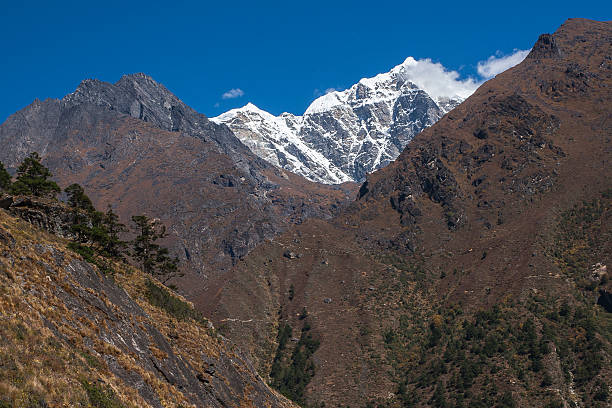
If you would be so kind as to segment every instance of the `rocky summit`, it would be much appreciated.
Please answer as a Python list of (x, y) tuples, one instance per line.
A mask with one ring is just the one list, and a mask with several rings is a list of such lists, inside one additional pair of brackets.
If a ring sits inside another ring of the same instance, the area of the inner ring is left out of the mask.
[(260, 157), (272, 164), (301, 175), (310, 180), (331, 184), (353, 181), (362, 182), (366, 174), (383, 167), (396, 158), (416, 134), (433, 124), (470, 94), (470, 90), (461, 91), (461, 95), (445, 95), (438, 91), (433, 91), (424, 83), (420, 87), (413, 82), (411, 70), (418, 62), (410, 57), (389, 72), (370, 78), (364, 78), (345, 91), (332, 91), (316, 99), (300, 117), (286, 112), (276, 117), (250, 103), (241, 108), (231, 110), (211, 120), (215, 123), (225, 123), (242, 142)]

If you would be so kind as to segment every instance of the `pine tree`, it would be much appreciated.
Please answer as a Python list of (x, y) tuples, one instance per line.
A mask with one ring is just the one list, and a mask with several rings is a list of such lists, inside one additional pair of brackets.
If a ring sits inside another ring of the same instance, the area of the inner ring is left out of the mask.
[(127, 244), (118, 237), (120, 233), (127, 231), (127, 229), (125, 225), (119, 222), (119, 217), (114, 213), (110, 204), (109, 203), (107, 211), (104, 215), (102, 222), (107, 234), (107, 239), (104, 246), (104, 250), (110, 257), (121, 258), (121, 255)]
[(140, 215), (138, 216), (132, 216), (132, 222), (134, 223), (137, 235), (132, 244), (132, 255), (135, 260), (140, 263), (141, 268), (148, 273), (153, 274), (155, 263), (155, 254), (159, 246), (155, 242), (156, 240), (165, 236), (165, 227), (162, 225), (157, 232), (158, 224), (153, 220), (149, 219), (146, 215)]
[(91, 243), (98, 242), (104, 238), (104, 232), (100, 227), (101, 214), (96, 210), (88, 196), (84, 193), (84, 189), (76, 183), (71, 185), (64, 190), (68, 196), (68, 204), (73, 210), (73, 224), (70, 229), (76, 236), (78, 242), (85, 243), (89, 242)]
[(51, 172), (40, 163), (41, 159), (38, 153), (34, 152), (27, 156), (18, 168), (16, 181), (12, 185), (10, 189), (11, 193), (15, 194), (32, 195), (38, 197), (55, 197), (61, 190), (57, 184), (53, 181), (49, 180), (52, 176)]
[(73, 208), (89, 212), (95, 211), (95, 207), (90, 199), (85, 193), (83, 188), (78, 184), (74, 183), (68, 187), (64, 190), (68, 196), (68, 204)]
[(11, 177), (10, 175), (5, 168), (3, 163), (1, 161), (0, 163), (0, 191), (6, 191), (10, 188), (11, 182)]
[(113, 273), (112, 264), (112, 259), (122, 259), (122, 253), (127, 243), (119, 239), (119, 234), (126, 230), (125, 225), (121, 224), (118, 217), (112, 210), (110, 204), (106, 214), (97, 210), (91, 201), (85, 194), (83, 188), (77, 184), (73, 184), (66, 189), (69, 204), (73, 209), (73, 223), (71, 230), (77, 238), (67, 245), (89, 262), (95, 264), (104, 274)]
[(160, 247), (157, 252), (155, 261), (157, 265), (157, 275), (164, 277), (163, 283), (165, 284), (166, 282), (177, 274), (178, 270), (178, 265), (179, 261), (178, 257), (171, 258), (169, 255), (169, 252), (167, 248)]
[(165, 278), (164, 283), (177, 274), (178, 266), (178, 257), (170, 258), (168, 249), (162, 247), (155, 242), (167, 236), (165, 226), (158, 220), (149, 218), (145, 215), (132, 216), (132, 221), (136, 228), (137, 237), (132, 241), (132, 256), (139, 263), (143, 270), (147, 273)]

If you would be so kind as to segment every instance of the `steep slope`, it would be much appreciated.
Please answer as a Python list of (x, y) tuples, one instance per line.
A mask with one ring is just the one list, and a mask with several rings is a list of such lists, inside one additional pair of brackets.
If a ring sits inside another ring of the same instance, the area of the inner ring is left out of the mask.
[[(286, 379), (273, 368), (277, 361), (291, 366), (292, 345), (280, 347), (280, 328), (289, 323), (293, 337), (306, 325), (320, 344), (310, 358), (315, 372), (305, 389), (306, 399), (332, 406), (450, 406), (609, 406), (612, 345), (612, 318), (604, 307), (611, 286), (604, 274), (611, 261), (611, 220), (612, 104), (612, 23), (573, 19), (566, 22), (554, 35), (542, 35), (525, 61), (481, 86), (472, 96), (430, 128), (417, 135), (395, 162), (367, 177), (356, 202), (331, 221), (310, 220), (252, 252), (238, 264), (210, 311), (225, 333), (254, 355), (259, 372)], [(236, 301), (239, 292), (251, 295)]]
[[(36, 228), (0, 209), (0, 360), (0, 405), (19, 407), (95, 406), (100, 407), (157, 407), (204, 406), (208, 407), (249, 406), (291, 407), (291, 403), (269, 389), (252, 367), (248, 359), (229, 342), (218, 334), (191, 306), (158, 283), (153, 282), (139, 271), (118, 263), (112, 265), (116, 273), (107, 277), (66, 248), (67, 241)], [(57, 212), (61, 205), (41, 201), (35, 204), (46, 225), (57, 224)], [(166, 302), (151, 303), (151, 295), (161, 295)]]
[(301, 117), (286, 113), (276, 117), (250, 104), (238, 109), (234, 109), (212, 119), (214, 122), (227, 124), (241, 141), (260, 157), (277, 166), (304, 176), (310, 180), (333, 184), (349, 181), (363, 181), (366, 174), (382, 167), (393, 161), (416, 134), (433, 124), (470, 94), (474, 89), (461, 90), (462, 95), (428, 95), (434, 92), (424, 85), (419, 89), (409, 71), (418, 63), (410, 57), (389, 72), (370, 78), (364, 78), (347, 90), (330, 92), (316, 99)]
[(263, 240), (273, 237), (291, 223), (301, 221), (311, 216), (329, 216), (354, 190), (353, 186), (328, 187), (309, 182), (298, 176), (275, 168), (253, 154), (223, 125), (218, 125), (187, 107), (164, 87), (143, 74), (123, 76), (115, 85), (94, 80), (83, 81), (76, 91), (60, 100), (37, 101), (8, 118), (0, 128), (0, 160), (13, 169), (30, 152), (37, 150), (62, 186), (75, 182), (84, 186), (99, 209), (111, 203), (126, 224), (130, 216), (142, 213), (159, 218), (166, 223), (170, 236), (167, 243), (182, 260), (182, 266), (188, 273), (183, 280), (175, 282), (195, 298), (205, 288), (213, 288), (223, 280), (223, 271)]

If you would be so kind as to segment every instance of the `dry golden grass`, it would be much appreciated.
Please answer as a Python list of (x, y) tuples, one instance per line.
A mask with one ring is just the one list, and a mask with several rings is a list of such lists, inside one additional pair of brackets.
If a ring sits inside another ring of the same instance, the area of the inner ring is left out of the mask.
[[(179, 320), (146, 301), (146, 280), (150, 278), (138, 270), (121, 263), (114, 263), (114, 279), (145, 312), (146, 316), (129, 316), (109, 300), (108, 295), (81, 286), (64, 267), (80, 256), (66, 249), (67, 241), (33, 228), (30, 224), (15, 218), (0, 209), (0, 234), (14, 238), (14, 244), (0, 241), (0, 406), (29, 407), (44, 403), (51, 407), (88, 407), (91, 403), (82, 382), (109, 386), (125, 407), (144, 407), (149, 406), (136, 389), (132, 388), (110, 370), (103, 357), (112, 358), (126, 371), (138, 374), (151, 388), (165, 407), (186, 407), (193, 406), (180, 390), (144, 367), (138, 356), (106, 341), (101, 334), (112, 331), (114, 322), (107, 321), (106, 315), (85, 301), (77, 316), (74, 307), (68, 307), (60, 294), (77, 297), (84, 292), (99, 299), (110, 311), (112, 317), (124, 322), (131, 321), (134, 329), (147, 333), (146, 326), (155, 326), (171, 344), (174, 353), (190, 364), (198, 372), (203, 373), (207, 366), (199, 356), (218, 357), (222, 353), (239, 360), (212, 328), (189, 319)], [(151, 356), (160, 361), (167, 359), (169, 354), (154, 345), (154, 341), (150, 338), (149, 351)], [(237, 397), (242, 399), (241, 406), (254, 407), (249, 390), (237, 390)]]

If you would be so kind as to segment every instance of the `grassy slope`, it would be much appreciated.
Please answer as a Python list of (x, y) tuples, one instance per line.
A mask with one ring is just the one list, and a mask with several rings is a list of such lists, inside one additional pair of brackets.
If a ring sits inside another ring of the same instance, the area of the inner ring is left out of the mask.
[[(114, 264), (114, 279), (145, 312), (144, 316), (125, 315), (125, 311), (113, 304), (106, 295), (84, 287), (67, 272), (65, 267), (81, 257), (66, 249), (67, 241), (36, 229), (26, 222), (12, 217), (0, 209), (0, 333), (0, 406), (30, 407), (35, 406), (85, 406), (108, 407), (129, 406), (138, 407), (149, 406), (136, 390), (116, 375), (107, 365), (110, 360), (129, 372), (137, 373), (154, 392), (164, 406), (192, 406), (181, 390), (143, 366), (137, 356), (105, 340), (103, 334), (116, 323), (132, 325), (134, 332), (150, 324), (160, 331), (172, 346), (172, 352), (191, 365), (203, 381), (212, 381), (208, 364), (200, 356), (207, 356), (209, 362), (219, 358), (221, 354), (234, 360), (237, 370), (246, 380), (259, 381), (255, 374), (246, 369), (249, 365), (207, 323), (189, 304), (146, 276), (140, 271), (119, 263)], [(114, 316), (106, 316), (93, 308), (78, 313), (66, 303), (65, 293), (78, 299), (81, 290), (87, 290), (113, 311)], [(231, 389), (240, 406), (254, 406), (253, 389), (247, 386), (240, 389)], [(169, 356), (151, 341), (148, 353), (161, 364)], [(215, 375), (228, 384), (230, 380), (223, 378), (224, 373), (218, 368)], [(281, 400), (280, 406), (291, 406)]]

